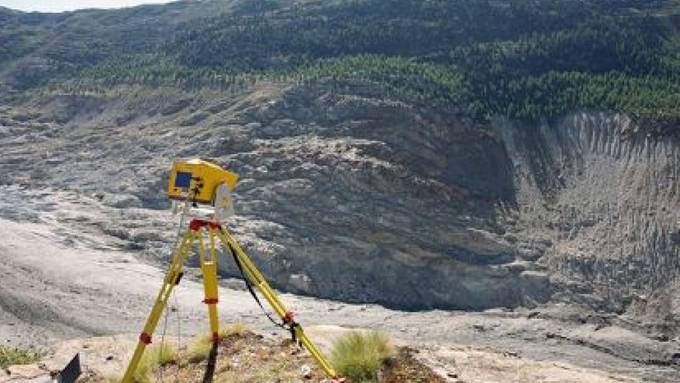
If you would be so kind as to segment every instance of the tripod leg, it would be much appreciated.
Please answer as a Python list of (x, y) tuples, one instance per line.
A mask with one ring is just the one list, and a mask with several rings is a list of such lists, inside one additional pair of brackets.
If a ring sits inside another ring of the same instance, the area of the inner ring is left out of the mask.
[(343, 381), (337, 374), (326, 358), (310, 339), (308, 338), (299, 324), (295, 322), (292, 312), (288, 311), (264, 277), (230, 233), (222, 226), (220, 231), (216, 234), (224, 246), (237, 257), (238, 261), (241, 265), (245, 275), (262, 294), (276, 313), (282, 319), (284, 323), (290, 326), (295, 336), (308, 351), (327, 375), (336, 381)]
[(218, 297), (217, 268), (214, 246), (214, 238), (213, 229), (209, 229), (210, 243), (210, 250), (211, 258), (208, 262), (206, 258), (206, 250), (202, 235), (202, 229), (200, 229), (197, 234), (199, 241), (199, 257), (201, 261), (201, 267), (203, 275), (205, 298), (203, 302), (208, 305), (209, 317), (213, 343), (216, 344), (219, 342), (219, 326), (217, 309)]
[(122, 383), (132, 383), (134, 379), (134, 375), (147, 345), (151, 343), (151, 337), (164, 310), (173, 288), (178, 284), (182, 274), (182, 269), (192, 245), (193, 241), (193, 237), (191, 232), (187, 231), (184, 235), (181, 242), (175, 249), (172, 262), (166, 275), (163, 284), (161, 288), (141, 334), (137, 345), (122, 380)]

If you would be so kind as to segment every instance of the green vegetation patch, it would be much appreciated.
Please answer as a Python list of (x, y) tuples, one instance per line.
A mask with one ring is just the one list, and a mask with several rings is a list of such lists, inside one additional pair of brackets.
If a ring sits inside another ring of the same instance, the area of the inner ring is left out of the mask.
[(357, 383), (364, 383), (377, 382), (378, 377), (377, 374), (379, 369), (383, 363), (393, 356), (394, 351), (389, 338), (386, 334), (374, 331), (363, 333), (365, 332), (352, 331), (338, 339), (333, 345), (331, 356), (332, 364), (340, 375), (347, 378), (352, 382)]
[(10, 347), (4, 346), (0, 346), (0, 368), (6, 368), (13, 365), (24, 364), (30, 364), (34, 363), (38, 361), (42, 358), (42, 354), (38, 352), (31, 350)]

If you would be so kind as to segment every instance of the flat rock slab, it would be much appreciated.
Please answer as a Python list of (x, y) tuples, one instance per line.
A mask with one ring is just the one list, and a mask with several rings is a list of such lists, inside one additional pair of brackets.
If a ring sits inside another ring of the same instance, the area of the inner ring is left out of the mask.
[(51, 377), (48, 371), (39, 365), (33, 364), (27, 365), (14, 365), (7, 368), (4, 377), (0, 374), (0, 381), (15, 382), (47, 382), (51, 380)]
[(454, 382), (461, 381), (468, 383), (496, 383), (519, 382), (554, 383), (642, 383), (638, 379), (575, 366), (568, 363), (542, 362), (524, 358), (512, 353), (481, 349), (465, 346), (445, 347), (432, 350), (422, 350), (421, 357), (426, 365), (433, 367), (435, 371), (449, 371), (448, 375)]

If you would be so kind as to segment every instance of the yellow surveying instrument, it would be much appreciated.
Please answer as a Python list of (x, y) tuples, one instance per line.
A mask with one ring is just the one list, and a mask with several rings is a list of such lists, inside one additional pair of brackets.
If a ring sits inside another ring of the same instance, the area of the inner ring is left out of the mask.
[[(278, 325), (290, 331), (294, 341), (305, 348), (329, 377), (338, 383), (344, 381), (336, 373), (324, 356), (306, 335), (301, 327), (295, 320), (295, 315), (285, 307), (263, 276), (224, 225), (219, 221), (233, 212), (231, 192), (238, 181), (238, 175), (209, 162), (194, 159), (175, 161), (172, 168), (168, 188), (168, 196), (172, 199), (185, 202), (184, 215), (199, 203), (215, 207), (212, 215), (207, 218), (193, 218), (174, 249), (170, 266), (143, 330), (121, 383), (132, 383), (134, 375), (147, 345), (152, 344), (152, 336), (170, 297), (173, 288), (179, 284), (183, 274), (183, 267), (194, 244), (198, 243), (198, 254), (203, 277), (205, 297), (203, 301), (207, 306), (214, 350), (219, 342), (219, 329), (217, 308), (218, 296), (216, 243), (220, 243), (225, 250), (231, 254), (249, 289), (256, 301), (261, 304), (251, 286), (258, 290), (281, 320)], [(207, 232), (209, 246), (206, 250), (203, 231)]]

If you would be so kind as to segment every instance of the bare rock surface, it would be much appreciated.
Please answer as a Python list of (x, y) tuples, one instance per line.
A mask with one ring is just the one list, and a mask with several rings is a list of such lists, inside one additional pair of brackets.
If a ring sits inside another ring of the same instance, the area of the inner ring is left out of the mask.
[[(174, 105), (187, 96), (158, 94), (112, 100), (93, 97), (50, 96), (23, 106), (44, 117), (29, 121), (4, 120), (5, 130), (0, 146), (3, 151), (2, 166), (9, 170), (5, 183), (74, 190), (99, 199), (113, 214), (105, 229), (136, 246), (154, 250), (169, 225), (147, 220), (147, 228), (131, 227), (140, 209), (163, 209), (169, 207), (163, 193), (168, 167), (175, 157), (199, 156), (211, 159), (243, 175), (237, 193), (239, 217), (232, 226), (275, 285), (292, 292), (348, 301), (377, 303), (400, 309), (446, 308), (476, 309), (544, 302), (551, 296), (547, 275), (530, 262), (521, 271), (510, 266), (519, 259), (514, 247), (502, 237), (502, 229), (495, 223), (497, 203), (513, 198), (513, 175), (502, 144), (490, 128), (442, 112), (366, 94), (328, 92), (328, 88), (262, 84), (235, 94), (221, 95), (204, 91), (165, 114), (148, 114), (147, 105)], [(189, 126), (178, 122), (188, 111), (213, 110)], [(76, 111), (64, 122), (40, 122), (65, 109)], [(121, 114), (138, 116), (120, 125)], [(238, 271), (227, 267), (222, 274), (234, 277)], [(224, 108), (211, 108), (218, 100)]]
[[(617, 382), (636, 383), (641, 381), (637, 379), (607, 373), (593, 369), (582, 368), (566, 363), (550, 363), (528, 360), (512, 353), (503, 353), (488, 349), (477, 349), (469, 347), (449, 347), (421, 352), (426, 363), (440, 367), (440, 371), (445, 372), (447, 376), (456, 375), (450, 381), (460, 381), (474, 383), (536, 382), (547, 383), (613, 383)], [(446, 366), (456, 366), (453, 369)]]
[(596, 309), (646, 321), (647, 333), (659, 337), (673, 337), (677, 330), (680, 307), (674, 299), (680, 268), (680, 245), (674, 239), (680, 227), (680, 183), (677, 177), (680, 170), (680, 147), (676, 138), (640, 134), (635, 122), (625, 115), (600, 113), (580, 113), (566, 117), (552, 125), (545, 124), (529, 132), (506, 121), (498, 121), (498, 133), (503, 135), (509, 156), (516, 168), (520, 189), (516, 199), (520, 208), (517, 221), (510, 219), (507, 234), (517, 238), (521, 257), (546, 266), (550, 274), (554, 300), (577, 303)]

